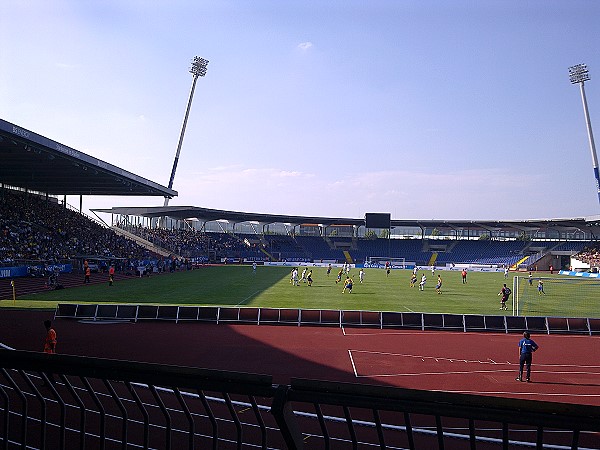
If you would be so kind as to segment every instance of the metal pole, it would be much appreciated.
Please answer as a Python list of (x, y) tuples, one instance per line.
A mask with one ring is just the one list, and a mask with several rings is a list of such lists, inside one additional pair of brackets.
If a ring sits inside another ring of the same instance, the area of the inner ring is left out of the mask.
[[(196, 84), (198, 77), (204, 77), (206, 73), (209, 61), (197, 56), (193, 58), (190, 72), (193, 76), (193, 81), (184, 119), (174, 162), (172, 169), (168, 187), (172, 189), (175, 174), (181, 149), (191, 106)], [(168, 206), (169, 198), (165, 197), (164, 206)]]
[[(177, 148), (168, 186), (169, 190), (172, 188), (179, 157), (183, 141), (188, 119), (191, 107), (196, 84), (198, 76), (194, 75), (192, 86), (189, 98), (183, 123)], [(165, 197), (164, 206), (168, 206), (169, 201), (169, 197)]]
[(600, 203), (600, 178), (598, 166), (598, 160), (594, 140), (590, 118), (587, 103), (584, 86), (584, 82), (582, 81), (578, 84), (580, 84), (580, 89), (586, 123), (589, 141), (590, 149), (592, 157), (594, 174), (596, 183), (597, 193)]

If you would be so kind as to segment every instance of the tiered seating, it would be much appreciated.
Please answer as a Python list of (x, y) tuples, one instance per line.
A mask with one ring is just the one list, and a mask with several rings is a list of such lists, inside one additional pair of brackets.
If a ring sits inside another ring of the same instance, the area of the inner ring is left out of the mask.
[(302, 247), (307, 254), (310, 255), (313, 260), (331, 260), (344, 261), (345, 258), (342, 250), (336, 249), (332, 249), (323, 237), (315, 236), (299, 236), (295, 239)]

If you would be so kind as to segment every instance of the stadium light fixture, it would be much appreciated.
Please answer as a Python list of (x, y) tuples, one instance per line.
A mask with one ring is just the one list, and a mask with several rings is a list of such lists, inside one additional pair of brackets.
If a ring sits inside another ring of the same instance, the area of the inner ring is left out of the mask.
[[(193, 76), (193, 81), (190, 93), (182, 127), (176, 152), (175, 158), (172, 169), (168, 186), (169, 189), (172, 189), (175, 175), (186, 128), (195, 89), (196, 83), (199, 77), (204, 77), (206, 74), (209, 61), (201, 57), (195, 56), (192, 61), (189, 71)], [(168, 206), (169, 201), (169, 197), (165, 197), (164, 206)]]
[(569, 67), (569, 77), (572, 84), (579, 84), (587, 130), (591, 154), (592, 156), (593, 168), (596, 184), (597, 194), (600, 203), (600, 176), (598, 166), (598, 161), (592, 129), (584, 87), (585, 82), (590, 80), (589, 72), (587, 66), (584, 64), (578, 64), (573, 66)]

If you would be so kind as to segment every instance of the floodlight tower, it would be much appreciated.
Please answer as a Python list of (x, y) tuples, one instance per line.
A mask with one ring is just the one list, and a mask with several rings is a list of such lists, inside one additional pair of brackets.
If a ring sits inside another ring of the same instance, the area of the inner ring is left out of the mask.
[[(192, 61), (190, 72), (193, 76), (193, 81), (190, 94), (184, 119), (173, 165), (168, 186), (169, 189), (172, 189), (176, 170), (186, 128), (187, 122), (191, 107), (196, 84), (199, 77), (204, 77), (207, 71), (208, 60), (195, 56)], [(169, 198), (165, 196), (164, 206), (168, 206)]]
[(569, 68), (569, 77), (572, 84), (579, 84), (588, 134), (590, 148), (592, 157), (594, 174), (595, 178), (598, 197), (600, 202), (600, 178), (598, 166), (598, 161), (589, 114), (585, 92), (584, 86), (584, 82), (590, 80), (589, 72), (585, 64), (579, 64)]

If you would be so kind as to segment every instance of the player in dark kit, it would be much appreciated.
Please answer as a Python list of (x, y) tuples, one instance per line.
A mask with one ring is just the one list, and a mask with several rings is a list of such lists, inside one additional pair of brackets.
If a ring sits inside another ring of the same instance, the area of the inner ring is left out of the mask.
[(498, 294), (498, 296), (501, 296), (501, 305), (500, 309), (503, 310), (507, 310), (507, 308), (506, 303), (511, 293), (510, 287), (509, 289), (506, 285), (507, 284), (503, 284), (503, 286), (501, 290)]

